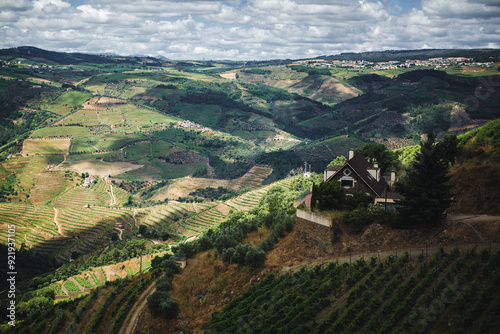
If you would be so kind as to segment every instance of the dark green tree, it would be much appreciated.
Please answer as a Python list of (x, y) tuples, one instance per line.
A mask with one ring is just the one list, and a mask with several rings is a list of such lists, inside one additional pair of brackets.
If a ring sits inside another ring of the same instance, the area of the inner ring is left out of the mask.
[(397, 157), (395, 153), (387, 149), (384, 144), (373, 143), (369, 143), (360, 148), (356, 149), (355, 152), (360, 154), (364, 156), (368, 161), (372, 163), (377, 162), (382, 171), (383, 172), (388, 171), (397, 161)]
[(317, 201), (317, 197), (318, 185), (317, 187), (315, 183), (313, 183), (311, 197), (311, 201), (310, 205), (311, 211), (315, 211), (314, 210), (316, 207)]
[(178, 314), (180, 310), (179, 311), (179, 306), (177, 302), (173, 299), (171, 297), (167, 292), (163, 291), (154, 291), (147, 299), (149, 308), (153, 316), (161, 316), (167, 320), (175, 318)]
[[(317, 186), (313, 186), (313, 191), (311, 201), (311, 207), (316, 207), (320, 210), (325, 210), (340, 209), (344, 205), (345, 199), (345, 190), (338, 181), (333, 180), (328, 182), (323, 182)], [(314, 198), (315, 204), (312, 204)]]
[(395, 186), (396, 191), (403, 195), (404, 199), (398, 202), (400, 206), (399, 212), (404, 216), (412, 221), (430, 221), (445, 218), (445, 211), (449, 206), (451, 202), (451, 187), (448, 183), (449, 179), (447, 175), (449, 166), (448, 162), (440, 156), (440, 151), (439, 146), (435, 145), (435, 134), (429, 133), (427, 141), (421, 143), (421, 153), (417, 154), (416, 159), (410, 167), (407, 172)]
[(437, 143), (436, 147), (441, 159), (450, 164), (454, 164), (456, 159), (460, 155), (460, 150), (458, 146), (458, 139), (456, 135), (452, 134), (447, 135)]

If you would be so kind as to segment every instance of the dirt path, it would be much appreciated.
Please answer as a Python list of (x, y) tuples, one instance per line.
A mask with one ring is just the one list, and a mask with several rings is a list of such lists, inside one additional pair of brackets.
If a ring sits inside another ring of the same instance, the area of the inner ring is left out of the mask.
[(58, 230), (58, 232), (61, 236), (66, 237), (68, 237), (68, 235), (64, 234), (62, 231), (61, 225), (60, 224), (58, 220), (58, 209), (54, 207), (54, 222)]
[(26, 242), (30, 249), (31, 247), (32, 249), (32, 245), (28, 240), (26, 236), (26, 233), (24, 236), (25, 243)]
[(115, 227), (115, 231), (116, 229), (119, 233), (118, 238), (119, 236), (119, 240), (123, 240), (122, 239), (123, 230)]
[(347, 256), (342, 256), (338, 257), (332, 256), (327, 256), (316, 259), (312, 261), (308, 259), (292, 266), (285, 266), (280, 270), (284, 273), (290, 271), (294, 272), (305, 266), (308, 267), (313, 267), (317, 265), (336, 261), (340, 264), (347, 263), (345, 262), (353, 263), (357, 260), (363, 258), (369, 263), (371, 257), (376, 256), (379, 262), (384, 260), (389, 256), (394, 255), (398, 256), (406, 252), (410, 255), (410, 258), (415, 258), (421, 254), (428, 256), (436, 253), (442, 247), (446, 252), (450, 252), (452, 249), (456, 248), (462, 251), (475, 249), (480, 251), (484, 249), (499, 250), (500, 248), (500, 243), (484, 243), (482, 244), (463, 244), (451, 246), (436, 246), (412, 247), (396, 249), (388, 251), (366, 252), (357, 253)]
[(120, 329), (119, 334), (130, 334), (135, 332), (135, 329), (138, 323), (139, 318), (142, 314), (147, 306), (147, 297), (155, 291), (155, 279), (149, 283), (149, 284), (145, 290), (141, 293), (134, 304), (131, 308), (131, 312), (128, 313)]
[[(112, 206), (116, 205), (117, 201), (113, 191), (113, 187), (111, 182), (109, 182), (107, 176), (106, 178), (105, 176), (104, 181), (109, 184), (110, 188), (110, 193), (111, 201), (110, 206)], [(121, 238), (120, 239), (121, 241)]]

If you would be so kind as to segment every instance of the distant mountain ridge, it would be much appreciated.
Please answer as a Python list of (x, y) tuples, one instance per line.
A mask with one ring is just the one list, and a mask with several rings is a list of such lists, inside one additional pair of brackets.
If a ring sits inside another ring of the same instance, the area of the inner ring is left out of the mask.
[(159, 61), (156, 58), (143, 56), (139, 57), (121, 56), (109, 54), (98, 55), (83, 53), (73, 53), (50, 51), (31, 46), (23, 46), (19, 47), (0, 50), (0, 57), (5, 58), (8, 60), (13, 60), (17, 58), (23, 58), (38, 62), (50, 64), (69, 65), (74, 65), (86, 63), (101, 64), (132, 63), (146, 59), (153, 61)]
[(352, 52), (346, 53), (342, 53), (338, 55), (333, 55), (317, 57), (317, 59), (336, 60), (362, 60), (375, 62), (386, 61), (403, 61), (407, 59), (412, 59), (417, 60), (440, 57), (465, 57), (472, 58), (483, 61), (498, 61), (500, 58), (500, 49), (423, 49), (421, 50), (398, 50), (376, 51), (364, 52), (356, 53)]
[[(500, 61), (500, 49), (479, 48), (475, 49), (428, 49), (406, 50), (393, 50), (361, 52), (347, 52), (334, 55), (328, 55), (302, 59), (349, 60), (353, 61), (362, 60), (374, 62), (393, 61), (403, 61), (407, 59), (412, 59), (417, 60), (440, 57), (462, 57), (473, 58), (477, 61)], [(91, 53), (50, 51), (31, 46), (22, 46), (12, 48), (0, 49), (0, 57), (10, 57), (14, 59), (21, 56), (24, 58), (41, 62), (45, 61), (51, 63), (65, 65), (88, 63), (128, 63), (146, 59), (150, 61), (166, 60), (170, 59), (160, 55), (156, 56), (134, 55), (121, 56), (111, 52), (103, 53)], [(270, 60), (257, 62), (253, 61), (246, 62), (247, 65), (267, 64), (269, 62), (273, 63), (282, 61), (274, 59)], [(288, 58), (285, 62), (292, 62)]]

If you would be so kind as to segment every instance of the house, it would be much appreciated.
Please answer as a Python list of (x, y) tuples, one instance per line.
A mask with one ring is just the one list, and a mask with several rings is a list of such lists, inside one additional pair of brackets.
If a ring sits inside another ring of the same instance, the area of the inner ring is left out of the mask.
[(387, 188), (388, 185), (385, 179), (381, 175), (381, 171), (377, 163), (372, 166), (362, 155), (356, 154), (351, 150), (349, 153), (349, 159), (343, 166), (332, 166), (324, 172), (324, 183), (333, 180), (339, 181), (346, 191), (346, 194), (351, 195), (362, 192), (370, 195), (374, 197), (381, 197)]
[(90, 177), (85, 178), (83, 185), (83, 187), (89, 188), (87, 187), (91, 186), (89, 185), (95, 182), (95, 178), (92, 176), (88, 176)]
[[(381, 175), (381, 171), (378, 164), (370, 164), (361, 154), (356, 154), (351, 150), (349, 153), (349, 160), (341, 166), (330, 166), (324, 172), (323, 182), (339, 181), (345, 190), (346, 195), (351, 196), (357, 193), (365, 193), (375, 198), (374, 202), (382, 205), (387, 210), (397, 206), (396, 200), (403, 197), (397, 193), (391, 192), (389, 185), (396, 181), (396, 175), (393, 171), (390, 177), (386, 178)], [(311, 192), (303, 198), (294, 202), (294, 206), (297, 207), (296, 216), (296, 236), (301, 239), (314, 240), (325, 245), (333, 244), (340, 230), (337, 221), (329, 216), (314, 212), (298, 207), (302, 202), (306, 208), (310, 208), (311, 202)]]
[(388, 186), (393, 184), (396, 180), (396, 174), (393, 170), (388, 178), (381, 176), (381, 171), (377, 163), (371, 164), (360, 154), (355, 154), (351, 149), (349, 152), (349, 159), (343, 166), (331, 166), (324, 171), (324, 183), (333, 180), (339, 181), (344, 188), (347, 195), (352, 195), (356, 193), (365, 193), (374, 197), (376, 203), (384, 205), (386, 209), (396, 205), (396, 200), (402, 197), (398, 194), (390, 191)]

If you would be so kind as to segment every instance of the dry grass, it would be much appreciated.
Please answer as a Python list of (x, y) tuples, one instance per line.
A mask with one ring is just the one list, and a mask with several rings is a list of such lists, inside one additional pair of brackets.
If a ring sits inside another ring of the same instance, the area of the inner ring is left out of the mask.
[(82, 161), (78, 162), (66, 162), (57, 167), (51, 170), (65, 170), (74, 171), (78, 173), (82, 173), (87, 172), (91, 175), (95, 175), (99, 176), (103, 178), (109, 175), (114, 176), (119, 175), (127, 171), (135, 170), (143, 167), (143, 165), (139, 165), (128, 162), (115, 162), (93, 161)]
[(241, 177), (234, 180), (225, 180), (189, 177), (178, 179), (169, 186), (159, 191), (152, 199), (156, 201), (162, 201), (166, 199), (172, 200), (176, 200), (180, 197), (187, 197), (189, 194), (197, 189), (211, 187), (213, 188), (222, 187), (237, 191), (247, 186), (251, 186), (252, 188), (256, 188), (262, 185), (263, 179), (272, 172), (272, 168), (254, 166), (251, 170)]
[(24, 140), (23, 144), (22, 155), (25, 156), (37, 154), (68, 154), (71, 141), (68, 137), (63, 139), (28, 139)]

